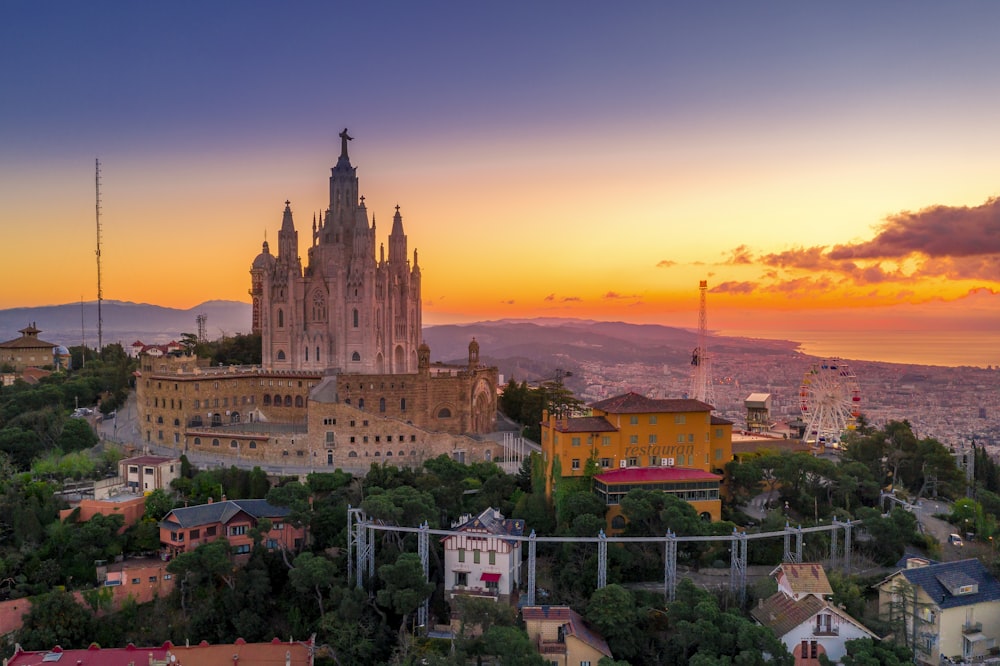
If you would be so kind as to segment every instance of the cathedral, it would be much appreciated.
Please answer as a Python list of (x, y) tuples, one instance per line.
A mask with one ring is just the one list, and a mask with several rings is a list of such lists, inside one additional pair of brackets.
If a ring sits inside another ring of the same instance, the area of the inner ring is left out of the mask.
[(143, 442), (174, 448), (178, 453), (195, 452), (297, 467), (332, 467), (363, 473), (373, 462), (415, 467), (443, 453), (463, 462), (495, 460), (504, 453), (493, 437), (496, 424), (498, 370), (480, 363), (478, 342), (470, 340), (467, 361), (453, 365), (430, 361), (431, 353), (421, 336), (421, 274), (415, 250), (411, 261), (398, 205), (388, 237), (388, 257), (383, 245), (376, 250), (376, 224), (368, 213), (348, 151), (349, 136), (346, 128), (340, 135), (342, 151), (329, 179), (329, 207), (313, 222), (305, 267), (299, 256), (299, 240), (289, 201), (285, 202), (275, 256), (266, 241), (251, 265), (252, 330), (262, 338), (262, 365), (211, 367), (206, 360), (184, 355), (142, 356), (137, 377), (137, 401)]
[(323, 371), (329, 369), (347, 373), (386, 374), (414, 373), (417, 369), (421, 330), (421, 302), (420, 271), (415, 250), (411, 265), (399, 205), (394, 213), (387, 258), (384, 245), (380, 247), (376, 261), (376, 230), (374, 214), (370, 222), (363, 195), (360, 199), (357, 169), (350, 162), (347, 143), (352, 139), (345, 130), (340, 133), (342, 151), (329, 179), (329, 206), (318, 221), (314, 217), (305, 268), (298, 254), (299, 242), (290, 205), (287, 200), (278, 237), (278, 254), (272, 256), (267, 241), (251, 266), (252, 331), (262, 335), (263, 366), (267, 369)]

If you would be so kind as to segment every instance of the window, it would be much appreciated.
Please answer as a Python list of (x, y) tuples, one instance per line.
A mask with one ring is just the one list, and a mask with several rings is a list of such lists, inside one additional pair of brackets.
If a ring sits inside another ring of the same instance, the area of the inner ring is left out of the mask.
[(714, 437), (719, 438), (723, 437), (723, 429), (721, 428), (716, 428), (715, 430)]
[(278, 313), (278, 327), (280, 328), (284, 326), (284, 319), (283, 310), (279, 309), (277, 315)]
[(629, 457), (627, 460), (627, 466), (632, 467), (638, 466), (638, 458), (636, 457)]
[(238, 448), (238, 442), (235, 440), (231, 440), (230, 445), (231, 448)]
[(481, 563), (481, 551), (477, 550), (473, 550), (473, 561), (476, 565)]
[(219, 445), (220, 447), (220, 443), (219, 439), (213, 439), (212, 442), (212, 446), (218, 447)]
[(361, 358), (359, 353), (355, 351), (352, 355), (352, 361), (355, 362), (360, 362)]
[(406, 409), (406, 399), (401, 397), (400, 402), (400, 411), (405, 411)]
[(282, 361), (286, 359), (285, 354), (283, 350), (279, 350), (277, 353), (277, 360)]
[(617, 515), (612, 519), (611, 524), (611, 528), (617, 530), (623, 530), (626, 525), (626, 521), (622, 515)]
[(687, 439), (688, 443), (693, 443), (695, 440), (695, 436), (693, 433), (689, 433)]
[(246, 554), (250, 552), (250, 544), (242, 544), (234, 547), (233, 549), (233, 553), (238, 555), (241, 554)]
[(488, 552), (488, 560), (490, 565), (495, 565), (496, 563), (496, 551), (492, 550)]
[(386, 410), (386, 402), (384, 397), (379, 399), (379, 411), (381, 412), (385, 412)]
[(571, 438), (571, 445), (575, 447), (577, 447), (581, 445), (581, 437), (577, 436)]
[(686, 422), (686, 418), (684, 414), (676, 414), (674, 417), (674, 423), (677, 424), (685, 424)]
[(463, 587), (468, 585), (468, 572), (455, 572), (455, 585)]
[(579, 470), (580, 468), (580, 459), (572, 459), (572, 469), (575, 470)]
[(684, 434), (680, 432), (677, 436), (677, 443), (684, 443), (685, 439)]
[(722, 449), (716, 449), (715, 448), (714, 453), (715, 460), (721, 460), (722, 458)]
[(255, 441), (251, 441), (249, 444), (249, 448), (251, 449), (255, 449), (257, 448), (257, 444)]
[(465, 562), (465, 550), (463, 549), (459, 549), (458, 552), (458, 560), (461, 564)]
[(229, 536), (236, 536), (245, 535), (247, 531), (247, 525), (235, 525), (230, 527), (228, 532)]
[(436, 416), (440, 419), (450, 418), (451, 414), (450, 409), (446, 408), (441, 408)]
[[(353, 309), (353, 327), (358, 329), (359, 325), (359, 313), (357, 309)], [(357, 359), (355, 360), (359, 360), (361, 359)]]
[(657, 416), (655, 415), (650, 415), (649, 418), (649, 424), (652, 425), (656, 425), (657, 423)]
[(131, 580), (132, 584), (139, 584), (141, 583), (141, 579), (139, 578), (132, 578)]
[(638, 425), (638, 416), (636, 415), (631, 415), (629, 421), (630, 425)]
[(206, 536), (207, 537), (212, 537), (216, 536), (217, 531), (217, 527), (215, 526), (209, 526), (205, 528)]
[(631, 435), (630, 438), (630, 444), (634, 445), (638, 444), (638, 435)]
[(609, 468), (611, 464), (611, 459), (609, 458), (601, 458), (600, 461), (600, 467), (603, 468)]
[(610, 446), (611, 444), (611, 437), (609, 436), (602, 436), (601, 438), (601, 442), (602, 446)]
[(656, 444), (657, 442), (657, 435), (655, 434), (650, 434), (648, 437), (648, 443), (651, 444)]

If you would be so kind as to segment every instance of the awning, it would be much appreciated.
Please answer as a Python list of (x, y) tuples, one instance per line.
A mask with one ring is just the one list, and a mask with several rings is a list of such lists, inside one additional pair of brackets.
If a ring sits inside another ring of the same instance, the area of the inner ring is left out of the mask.
[(973, 633), (965, 634), (964, 637), (966, 641), (973, 644), (984, 640), (987, 640), (987, 636), (980, 632), (975, 632)]
[(481, 576), (481, 580), (485, 582), (498, 582), (501, 577), (501, 573), (490, 573), (484, 572)]

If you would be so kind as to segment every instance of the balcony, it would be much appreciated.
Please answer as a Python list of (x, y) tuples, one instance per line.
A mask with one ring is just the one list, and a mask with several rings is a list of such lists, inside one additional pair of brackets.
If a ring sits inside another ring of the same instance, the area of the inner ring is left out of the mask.
[(966, 635), (977, 633), (981, 633), (983, 629), (983, 626), (981, 622), (976, 622), (968, 623), (968, 622), (963, 624), (962, 631), (963, 634)]
[(839, 636), (839, 625), (820, 625), (818, 626), (813, 626), (813, 636)]
[(543, 640), (539, 639), (537, 643), (538, 652), (542, 655), (566, 654), (567, 650), (565, 643), (563, 641), (553, 640)]

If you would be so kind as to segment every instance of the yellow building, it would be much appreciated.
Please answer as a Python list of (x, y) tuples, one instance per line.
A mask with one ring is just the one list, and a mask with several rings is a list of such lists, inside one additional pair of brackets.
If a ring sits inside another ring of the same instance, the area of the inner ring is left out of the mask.
[(614, 658), (604, 638), (588, 626), (578, 614), (567, 606), (527, 606), (522, 609), (522, 615), (529, 638), (547, 664), (558, 666), (575, 666), (579, 664), (590, 664), (595, 666), (603, 658)]
[[(678, 494), (691, 503), (699, 513), (718, 521), (721, 514), (720, 488), (724, 465), (732, 459), (732, 422), (712, 415), (712, 407), (706, 403), (691, 399), (652, 399), (630, 392), (589, 405), (593, 415), (580, 417), (557, 417), (545, 412), (541, 426), (541, 444), (546, 467), (546, 492), (550, 497), (560, 479), (585, 476), (589, 460), (596, 479), (607, 477), (610, 483), (603, 496), (609, 507), (609, 529), (615, 530), (617, 502), (611, 500), (628, 489), (615, 481), (613, 472), (632, 469), (676, 470), (662, 479), (651, 479), (649, 488)], [(686, 479), (693, 474), (699, 478)]]
[(47, 366), (53, 366), (55, 362), (53, 351), (58, 345), (39, 339), (38, 335), (41, 331), (33, 323), (20, 330), (21, 337), (0, 343), (0, 365), (8, 365), (17, 373), (23, 372), (27, 368), (32, 367), (41, 368)]
[(653, 399), (631, 392), (595, 403), (590, 406), (592, 417), (558, 417), (545, 413), (541, 426), (541, 444), (547, 471), (547, 492), (551, 494), (553, 484), (560, 478), (584, 476), (588, 460), (593, 459), (597, 471), (636, 467), (680, 467), (721, 474), (725, 464), (732, 459), (732, 422), (711, 415), (711, 405), (692, 399)]

